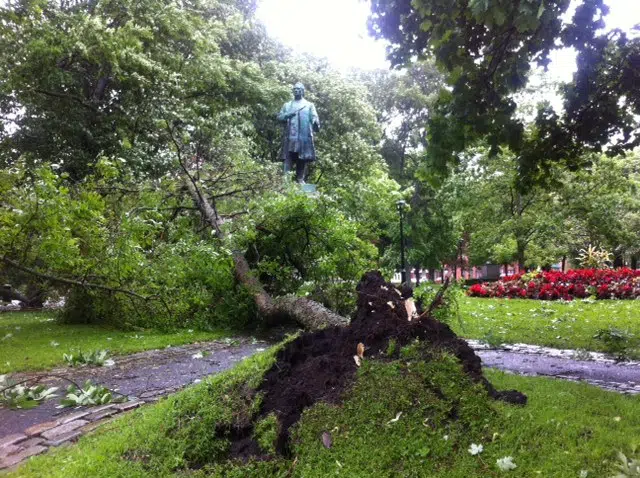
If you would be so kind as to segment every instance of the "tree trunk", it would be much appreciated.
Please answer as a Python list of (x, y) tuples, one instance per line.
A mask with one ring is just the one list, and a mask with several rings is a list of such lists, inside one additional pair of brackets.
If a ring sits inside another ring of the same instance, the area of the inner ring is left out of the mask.
[(23, 302), (26, 306), (29, 302), (29, 299), (21, 294), (20, 292), (16, 290), (9, 284), (4, 285), (0, 286), (0, 298), (4, 301), (9, 302), (13, 300), (17, 300)]
[(624, 257), (621, 251), (615, 251), (614, 254), (613, 268), (617, 268), (624, 267)]
[(518, 265), (520, 269), (524, 269), (525, 265), (525, 249), (523, 248), (518, 247), (517, 254), (517, 259)]
[[(248, 262), (242, 253), (236, 251), (233, 255), (235, 279), (248, 289), (254, 300), (260, 314), (267, 324), (274, 325), (289, 320), (293, 320), (309, 330), (315, 330), (331, 326), (343, 326), (348, 324), (348, 320), (314, 301), (304, 298), (289, 295), (281, 297), (273, 298), (265, 291), (262, 285), (251, 272)], [(183, 167), (183, 175), (186, 186), (193, 201), (210, 227), (214, 230), (217, 237), (224, 238), (224, 234), (220, 228), (220, 218), (215, 210), (198, 188), (196, 181)]]
[(630, 263), (630, 268), (633, 269), (637, 269), (638, 267), (638, 255), (635, 255), (635, 254), (631, 256)]
[(420, 284), (420, 264), (416, 264), (414, 267), (415, 272), (416, 276), (416, 286), (417, 288)]

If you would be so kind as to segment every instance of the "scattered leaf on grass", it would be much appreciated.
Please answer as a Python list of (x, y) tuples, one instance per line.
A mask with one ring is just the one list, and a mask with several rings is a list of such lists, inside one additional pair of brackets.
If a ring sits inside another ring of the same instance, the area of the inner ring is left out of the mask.
[(364, 354), (365, 348), (364, 344), (360, 343), (358, 343), (357, 348), (357, 356), (361, 359), (365, 358), (364, 357)]
[(477, 455), (483, 452), (483, 446), (482, 444), (478, 444), (472, 443), (469, 448), (468, 451), (471, 455)]
[(508, 471), (517, 468), (517, 465), (513, 462), (513, 457), (509, 456), (507, 456), (496, 460), (496, 464), (499, 469), (503, 471)]
[(388, 425), (394, 423), (398, 421), (402, 415), (403, 412), (398, 412), (395, 418), (388, 421), (387, 424)]
[(354, 355), (353, 357), (355, 362), (358, 368), (359, 367), (361, 366), (361, 361), (360, 357), (357, 356), (359, 355)]
[(331, 434), (327, 432), (323, 432), (322, 435), (322, 442), (324, 446), (324, 447), (328, 449), (332, 447), (332, 438)]

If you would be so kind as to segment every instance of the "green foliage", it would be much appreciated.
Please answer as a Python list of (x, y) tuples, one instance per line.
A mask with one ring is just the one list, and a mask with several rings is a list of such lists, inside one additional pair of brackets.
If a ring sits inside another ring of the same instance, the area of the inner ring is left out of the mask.
[(394, 339), (390, 339), (387, 345), (386, 354), (387, 357), (392, 357), (396, 354), (398, 345), (396, 340)]
[[(497, 0), (418, 0), (373, 0), (370, 22), (372, 34), (390, 41), (389, 58), (394, 65), (405, 65), (417, 59), (434, 59), (449, 86), (441, 89), (428, 123), (428, 148), (424, 172), (443, 172), (457, 163), (457, 155), (479, 140), (486, 140), (494, 155), (500, 146), (507, 146), (516, 152), (520, 177), (528, 184), (541, 180), (550, 164), (558, 163), (576, 167), (582, 163), (580, 155), (585, 151), (599, 152), (606, 147), (613, 153), (635, 148), (639, 141), (632, 133), (638, 129), (638, 91), (631, 85), (639, 78), (635, 60), (640, 50), (640, 38), (631, 38), (619, 31), (609, 32), (604, 29), (604, 17), (609, 11), (603, 0), (585, 0), (577, 5), (572, 17), (563, 21), (571, 3), (563, 0), (513, 2)], [(559, 48), (574, 48), (578, 53), (578, 68), (572, 82), (562, 88), (566, 112), (556, 112), (548, 105), (540, 105), (533, 126), (529, 129), (517, 118), (514, 94), (525, 87), (533, 65), (546, 68), (550, 62), (550, 52)], [(617, 135), (621, 138), (607, 147), (612, 135)]]
[(629, 355), (637, 348), (638, 342), (635, 336), (629, 332), (612, 326), (600, 329), (594, 336), (595, 339), (601, 342), (604, 350), (613, 355), (619, 360), (623, 360), (629, 358)]
[(257, 422), (254, 428), (254, 438), (258, 443), (264, 452), (270, 454), (275, 455), (276, 451), (276, 442), (280, 429), (280, 425), (277, 416), (272, 413)]
[(63, 359), (69, 366), (74, 367), (80, 365), (95, 365), (100, 366), (104, 365), (107, 360), (108, 352), (107, 350), (97, 350), (86, 352), (81, 351), (68, 353), (63, 354)]
[[(274, 114), (289, 95), (289, 85), (300, 80), (306, 83), (309, 99), (315, 102), (324, 126), (317, 145), (319, 158), (311, 175), (325, 196), (306, 208), (304, 229), (316, 233), (311, 258), (297, 250), (293, 255), (296, 263), (301, 256), (308, 273), (299, 274), (268, 239), (258, 273), (269, 278), (271, 292), (308, 294), (345, 313), (351, 310), (353, 280), (374, 262), (379, 233), (393, 218), (398, 186), (389, 176), (377, 148), (381, 133), (365, 89), (313, 58), (294, 58), (269, 38), (253, 18), (254, 2), (218, 0), (167, 5), (159, 0), (133, 4), (128, 0), (118, 0), (94, 7), (60, 5), (50, 2), (19, 2), (0, 8), (1, 64), (17, 66), (0, 72), (0, 113), (15, 117), (16, 126), (0, 136), (0, 161), (7, 167), (0, 172), (0, 257), (24, 268), (11, 280), (19, 286), (37, 274), (39, 287), (68, 297), (62, 319), (68, 323), (101, 323), (124, 328), (145, 327), (210, 329), (223, 326), (241, 327), (255, 320), (250, 294), (235, 285), (232, 253), (255, 244), (254, 225), (262, 222), (264, 214), (275, 214), (268, 225), (281, 232), (297, 219), (292, 210), (280, 211), (277, 196), (282, 189), (276, 159), (280, 133)], [(202, 222), (183, 186), (186, 169), (218, 216), (229, 241), (214, 237)], [(280, 200), (290, 202), (289, 192)]]
[[(255, 98), (258, 90), (251, 91), (255, 81), (260, 75), (259, 68), (250, 60), (237, 61), (240, 52), (225, 47), (233, 36), (242, 36), (251, 24), (243, 22), (249, 11), (227, 1), (201, 2), (197, 0), (188, 4), (167, 3), (160, 0), (131, 1), (119, 0), (93, 5), (70, 6), (47, 1), (11, 3), (0, 10), (2, 21), (1, 62), (15, 67), (2, 70), (0, 96), (3, 116), (21, 110), (16, 121), (19, 128), (4, 138), (3, 145), (10, 161), (22, 156), (34, 162), (51, 161), (76, 179), (84, 178), (102, 155), (117, 158), (141, 174), (159, 174), (169, 169), (171, 158), (161, 150), (166, 143), (159, 123), (186, 109), (197, 111), (204, 117), (215, 115), (228, 106), (238, 107), (237, 97)], [(211, 92), (215, 92), (216, 99), (210, 99)]]
[(365, 271), (373, 267), (376, 254), (375, 247), (363, 240), (358, 223), (347, 218), (331, 197), (323, 195), (313, 198), (293, 189), (285, 195), (275, 195), (264, 198), (256, 204), (254, 212), (243, 228), (243, 234), (238, 237), (242, 249), (246, 249), (249, 260), (253, 263), (263, 283), (275, 294), (295, 293), (313, 298), (343, 313), (350, 313), (355, 303), (355, 285)]
[(616, 251), (621, 256), (634, 254), (640, 245), (637, 233), (638, 215), (638, 158), (634, 156), (625, 158), (587, 157), (591, 164), (588, 170), (566, 171), (556, 167), (548, 170), (550, 184), (545, 187), (533, 186), (525, 191), (518, 189), (518, 172), (513, 153), (503, 149), (497, 156), (490, 157), (486, 149), (478, 147), (469, 150), (462, 157), (460, 166), (443, 185), (450, 203), (447, 207), (455, 218), (456, 226), (468, 240), (467, 254), (471, 264), (480, 265), (488, 261), (499, 264), (517, 262), (523, 267), (547, 267), (563, 258), (573, 262), (582, 248), (587, 248), (590, 243), (600, 244), (602, 248)]
[(55, 393), (59, 387), (47, 387), (44, 385), (30, 385), (26, 383), (17, 382), (5, 375), (0, 375), (0, 407), (6, 407), (14, 409), (30, 409), (38, 406), (44, 401), (55, 397)]
[(114, 400), (112, 392), (108, 388), (94, 384), (88, 379), (81, 388), (73, 384), (68, 387), (64, 398), (60, 400), (60, 404), (65, 407), (86, 406), (91, 406), (102, 405), (110, 403), (113, 401), (122, 401), (122, 399)]
[[(76, 281), (80, 287), (61, 287), (67, 296), (67, 304), (61, 316), (66, 323), (106, 323), (120, 327), (151, 327), (167, 329), (182, 327), (206, 329), (229, 326), (243, 327), (253, 317), (248, 294), (234, 285), (232, 254), (219, 244), (193, 234), (191, 217), (178, 215), (184, 206), (181, 198), (174, 198), (172, 191), (176, 183), (168, 178), (163, 181), (163, 189), (151, 188), (152, 184), (128, 185), (128, 175), (113, 162), (103, 158), (97, 165), (98, 173), (70, 187), (64, 177), (46, 165), (36, 169), (32, 178), (25, 169), (15, 168), (2, 172), (7, 193), (0, 219), (4, 226), (0, 235), (0, 255), (7, 257), (22, 257), (23, 264), (32, 266), (40, 273), (57, 277), (82, 277)], [(135, 194), (124, 196), (117, 192), (122, 188), (131, 188)], [(99, 283), (102, 288), (82, 287), (84, 280), (91, 283)], [(59, 282), (48, 283), (44, 279), (43, 286), (60, 286)], [(128, 294), (113, 290), (136, 292)], [(166, 203), (166, 209), (156, 204)]]
[[(444, 323), (450, 324), (455, 320), (463, 328), (462, 320), (459, 308), (459, 300), (465, 295), (459, 285), (453, 283), (448, 286), (446, 291), (441, 295), (436, 307), (433, 312), (433, 317)], [(430, 282), (424, 282), (414, 289), (414, 298), (420, 302), (425, 310), (437, 298), (438, 294), (443, 286)]]
[(602, 269), (610, 267), (612, 258), (612, 254), (606, 250), (598, 249), (589, 244), (588, 249), (581, 249), (580, 254), (577, 258), (578, 262), (582, 268)]
[(635, 478), (640, 477), (640, 458), (635, 457), (636, 451), (636, 447), (634, 446), (631, 451), (632, 455), (631, 457), (627, 457), (623, 452), (618, 452), (617, 456), (618, 462), (615, 466), (619, 472), (611, 477), (614, 478)]

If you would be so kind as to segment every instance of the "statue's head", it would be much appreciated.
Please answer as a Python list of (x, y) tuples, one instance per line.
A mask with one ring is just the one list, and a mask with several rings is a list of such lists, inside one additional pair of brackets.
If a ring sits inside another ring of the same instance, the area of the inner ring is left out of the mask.
[(297, 100), (301, 99), (304, 95), (305, 89), (304, 85), (302, 83), (298, 82), (293, 86), (293, 90), (294, 98)]

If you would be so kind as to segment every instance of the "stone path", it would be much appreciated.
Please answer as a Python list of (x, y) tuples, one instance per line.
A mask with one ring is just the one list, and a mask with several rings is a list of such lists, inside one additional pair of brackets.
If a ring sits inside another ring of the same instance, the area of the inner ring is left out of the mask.
[(546, 376), (575, 381), (582, 381), (610, 391), (628, 394), (640, 394), (640, 362), (616, 362), (613, 358), (601, 353), (549, 348), (522, 344), (504, 345), (499, 348), (491, 348), (487, 345), (477, 341), (467, 340), (481, 358), (484, 366), (513, 372), (521, 375), (540, 376)]
[[(52, 446), (58, 446), (74, 441), (82, 434), (94, 429), (106, 419), (174, 392), (207, 376), (230, 368), (243, 359), (271, 345), (264, 341), (241, 338), (148, 351), (130, 355), (115, 359), (115, 365), (111, 367), (62, 368), (40, 373), (18, 374), (11, 376), (17, 381), (28, 378), (49, 377), (42, 380), (43, 384), (60, 387), (58, 399), (48, 400), (38, 407), (26, 410), (15, 410), (0, 408), (0, 469), (12, 467), (28, 457), (42, 453)], [(128, 402), (95, 407), (57, 408), (59, 399), (69, 383), (59, 377), (64, 377), (82, 385), (86, 379), (91, 379), (93, 383), (105, 386), (128, 397)]]

